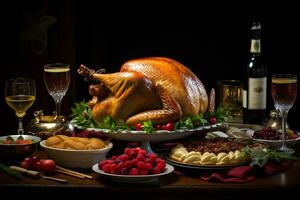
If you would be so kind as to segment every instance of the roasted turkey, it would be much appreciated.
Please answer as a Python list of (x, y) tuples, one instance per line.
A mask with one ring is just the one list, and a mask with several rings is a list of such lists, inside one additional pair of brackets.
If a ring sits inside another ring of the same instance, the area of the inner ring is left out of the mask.
[(88, 103), (92, 110), (93, 118), (98, 122), (102, 121), (104, 117), (110, 116), (115, 120), (125, 120), (129, 126), (149, 120), (156, 124), (163, 124), (180, 120), (183, 117), (195, 115), (205, 112), (208, 108), (208, 97), (204, 86), (200, 80), (188, 68), (176, 61), (168, 58), (160, 57), (150, 57), (131, 60), (122, 65), (120, 72), (108, 74), (97, 73), (83, 65), (79, 66), (78, 73), (81, 75), (99, 81), (99, 84), (89, 86), (89, 92), (94, 98)]

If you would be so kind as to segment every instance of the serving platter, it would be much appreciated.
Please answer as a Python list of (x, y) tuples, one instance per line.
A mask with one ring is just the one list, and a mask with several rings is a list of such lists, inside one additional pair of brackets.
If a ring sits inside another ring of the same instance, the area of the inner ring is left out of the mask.
[(144, 175), (122, 175), (105, 173), (103, 170), (99, 169), (98, 164), (94, 164), (92, 167), (92, 169), (93, 171), (102, 175), (108, 178), (113, 181), (127, 183), (142, 183), (155, 181), (159, 178), (158, 177), (166, 175), (171, 173), (174, 171), (174, 167), (172, 165), (168, 164), (166, 164), (166, 170), (162, 173), (158, 174)]
[(132, 130), (119, 130), (113, 131), (109, 129), (89, 128), (87, 128), (77, 125), (75, 121), (73, 119), (70, 123), (72, 126), (78, 129), (90, 131), (94, 131), (99, 132), (105, 135), (114, 139), (126, 141), (130, 141), (141, 142), (141, 147), (147, 151), (148, 152), (153, 152), (152, 148), (151, 150), (150, 142), (159, 142), (166, 141), (175, 140), (187, 137), (195, 133), (199, 134), (204, 136), (207, 132), (207, 131), (223, 126), (222, 123), (220, 123), (212, 125), (202, 126), (192, 129), (183, 129), (170, 131), (166, 130), (158, 130), (151, 132)]
[(193, 133), (200, 132), (204, 132), (222, 126), (222, 124), (220, 123), (212, 125), (202, 126), (192, 129), (183, 129), (170, 131), (166, 130), (158, 130), (151, 132), (132, 130), (119, 130), (113, 131), (109, 129), (91, 128), (87, 128), (77, 125), (75, 121), (71, 120), (70, 124), (76, 128), (83, 130), (100, 132), (104, 134), (109, 137), (120, 140), (127, 141), (153, 142), (166, 141), (179, 139), (192, 135)]
[(167, 163), (171, 164), (171, 165), (184, 168), (197, 169), (208, 169), (212, 170), (219, 169), (226, 169), (235, 167), (239, 166), (246, 165), (250, 162), (250, 160), (246, 160), (242, 162), (235, 163), (223, 165), (204, 165), (188, 163), (184, 163), (176, 161), (171, 158), (167, 157), (168, 158), (165, 158)]

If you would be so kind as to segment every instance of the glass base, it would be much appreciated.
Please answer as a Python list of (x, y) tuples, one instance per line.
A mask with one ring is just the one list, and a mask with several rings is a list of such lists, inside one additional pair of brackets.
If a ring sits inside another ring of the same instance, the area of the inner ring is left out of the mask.
[(281, 147), (277, 150), (291, 154), (294, 154), (295, 152), (293, 149), (289, 148), (287, 146), (283, 146)]

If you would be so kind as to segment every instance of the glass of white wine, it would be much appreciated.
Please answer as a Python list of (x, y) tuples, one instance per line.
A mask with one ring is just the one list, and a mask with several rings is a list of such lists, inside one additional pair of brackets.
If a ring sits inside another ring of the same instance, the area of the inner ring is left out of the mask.
[(25, 115), (29, 107), (31, 107), (35, 100), (36, 96), (36, 88), (34, 80), (30, 79), (22, 78), (18, 78), (14, 79), (10, 79), (6, 81), (5, 90), (5, 99), (8, 105), (14, 110), (16, 115), (19, 119), (19, 123), (18, 134), (20, 135), (24, 134), (23, 123), (23, 118)]
[(48, 64), (44, 65), (44, 82), (49, 94), (52, 96), (55, 102), (56, 108), (56, 119), (59, 119), (60, 116), (61, 104), (62, 99), (65, 95), (68, 89), (70, 81), (70, 67), (68, 64), (58, 63), (51, 63), (53, 64)]

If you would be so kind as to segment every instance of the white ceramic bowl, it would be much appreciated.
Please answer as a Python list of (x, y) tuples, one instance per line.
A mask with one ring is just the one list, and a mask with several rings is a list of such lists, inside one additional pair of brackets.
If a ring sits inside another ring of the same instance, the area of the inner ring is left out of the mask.
[(50, 147), (46, 146), (45, 143), (46, 140), (44, 140), (40, 142), (40, 146), (45, 149), (47, 153), (49, 158), (54, 160), (58, 166), (59, 165), (71, 168), (90, 168), (95, 164), (102, 160), (104, 160), (108, 152), (112, 149), (113, 145), (111, 142), (107, 142), (107, 147), (101, 149), (95, 150), (78, 150), (62, 149)]
[[(280, 148), (282, 145), (282, 140), (269, 140), (261, 139), (257, 139), (253, 137), (253, 135), (252, 133), (251, 137), (253, 140), (259, 142), (267, 144), (270, 147), (268, 148), (276, 149)], [(298, 137), (294, 139), (287, 139), (286, 142), (287, 147), (294, 148), (295, 148), (296, 143), (298, 142), (300, 138), (300, 134), (298, 132), (297, 135), (298, 133)]]

